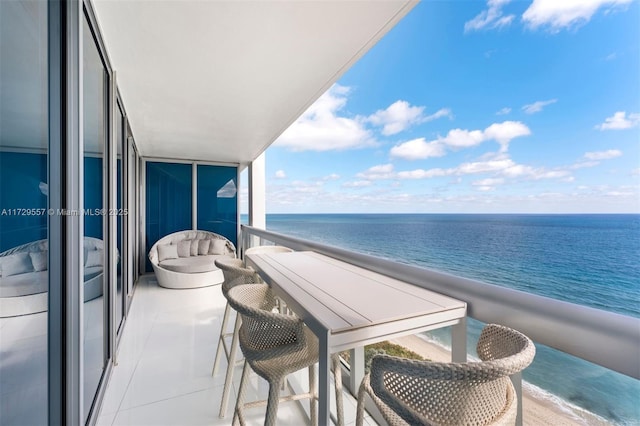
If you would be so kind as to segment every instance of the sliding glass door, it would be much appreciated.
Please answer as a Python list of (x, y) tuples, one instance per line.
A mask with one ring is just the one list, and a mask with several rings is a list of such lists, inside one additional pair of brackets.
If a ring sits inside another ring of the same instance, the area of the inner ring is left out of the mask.
[(49, 159), (48, 56), (48, 2), (34, 2), (0, 1), (0, 425), (33, 425), (48, 424), (48, 329), (49, 249), (48, 204), (49, 193), (48, 168)]
[[(238, 225), (237, 188), (238, 168), (233, 166), (187, 163), (155, 162), (147, 161), (145, 171), (146, 217), (146, 230), (145, 253), (161, 238), (173, 232), (194, 229), (205, 230), (217, 233), (227, 238), (237, 246)], [(146, 258), (146, 271), (153, 271), (150, 262)]]
[(197, 228), (217, 233), (224, 236), (236, 244), (237, 234), (237, 168), (224, 166), (203, 165), (199, 164), (197, 168)]
[(84, 346), (83, 351), (84, 379), (83, 388), (84, 400), (83, 415), (86, 422), (93, 405), (108, 357), (108, 289), (108, 274), (107, 261), (106, 227), (104, 211), (107, 205), (106, 166), (106, 156), (109, 133), (109, 79), (106, 65), (98, 47), (94, 34), (86, 17), (83, 21), (83, 103), (84, 177), (84, 218), (83, 259), (82, 263), (84, 287), (83, 322)]

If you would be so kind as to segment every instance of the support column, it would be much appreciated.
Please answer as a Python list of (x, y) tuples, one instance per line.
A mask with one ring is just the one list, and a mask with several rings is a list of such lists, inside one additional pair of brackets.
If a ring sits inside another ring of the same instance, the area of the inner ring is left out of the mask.
[(263, 153), (258, 157), (249, 165), (248, 176), (248, 181), (249, 198), (248, 202), (249, 216), (249, 225), (257, 228), (266, 229), (266, 195), (265, 162), (265, 153)]

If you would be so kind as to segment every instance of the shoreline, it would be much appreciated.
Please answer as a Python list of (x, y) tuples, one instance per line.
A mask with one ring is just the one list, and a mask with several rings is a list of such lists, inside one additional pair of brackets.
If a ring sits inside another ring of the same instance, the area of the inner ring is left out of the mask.
[[(587, 411), (553, 399), (551, 394), (547, 397), (535, 387), (524, 382), (523, 387), (523, 425), (547, 425), (552, 426), (556, 425), (581, 426), (588, 425), (603, 426), (612, 424), (603, 418)], [(390, 341), (405, 347), (435, 362), (450, 362), (450, 351), (434, 343), (428, 341), (416, 335), (392, 339)]]

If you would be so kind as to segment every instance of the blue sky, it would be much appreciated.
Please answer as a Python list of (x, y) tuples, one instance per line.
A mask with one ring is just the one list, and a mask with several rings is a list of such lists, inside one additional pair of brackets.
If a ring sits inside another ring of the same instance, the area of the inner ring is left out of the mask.
[(640, 212), (640, 2), (620, 0), (565, 1), (549, 0), (520, 1), (494, 0), (486, 1), (425, 1), (419, 4), (328, 91), (266, 151), (267, 213), (415, 212), (420, 213), (543, 213)]

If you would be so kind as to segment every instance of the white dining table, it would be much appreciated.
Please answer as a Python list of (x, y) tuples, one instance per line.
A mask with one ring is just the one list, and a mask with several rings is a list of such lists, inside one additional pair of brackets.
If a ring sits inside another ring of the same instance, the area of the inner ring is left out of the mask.
[(466, 361), (466, 303), (400, 280), (327, 256), (310, 251), (299, 252), (250, 254), (246, 258), (247, 265), (253, 267), (295, 314), (302, 319), (319, 339), (319, 387), (318, 391), (319, 425), (328, 425), (330, 418), (330, 354), (402, 336), (452, 325), (453, 340), (452, 357), (454, 361)]

